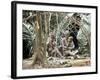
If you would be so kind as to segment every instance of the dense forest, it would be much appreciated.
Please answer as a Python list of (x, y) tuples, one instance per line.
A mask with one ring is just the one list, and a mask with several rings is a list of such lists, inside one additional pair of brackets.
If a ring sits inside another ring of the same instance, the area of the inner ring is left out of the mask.
[(23, 64), (23, 69), (46, 68), (59, 68), (77, 66), (89, 66), (90, 64), (90, 58), (91, 54), (90, 50), (91, 44), (91, 14), (89, 13), (83, 13), (65, 12), (59, 12), (37, 11), (23, 10), (22, 20), (23, 38), (23, 61), (22, 66)]

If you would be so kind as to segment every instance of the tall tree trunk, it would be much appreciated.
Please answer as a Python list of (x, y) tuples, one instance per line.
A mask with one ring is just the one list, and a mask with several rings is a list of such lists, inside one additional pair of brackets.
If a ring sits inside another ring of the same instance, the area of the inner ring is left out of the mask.
[(45, 32), (44, 37), (45, 35), (44, 42), (44, 51), (45, 59), (45, 63), (48, 64), (48, 63), (46, 56), (47, 58), (46, 54), (47, 55), (46, 51), (47, 49), (47, 45), (46, 44), (49, 33), (50, 21), (51, 15), (48, 14), (50, 13), (44, 12), (44, 18), (45, 28)]
[(42, 41), (41, 30), (41, 26), (42, 28), (41, 23), (41, 17), (40, 12), (37, 12), (37, 14), (35, 24), (36, 37), (35, 41), (36, 43), (34, 53), (33, 62), (33, 66), (35, 64), (37, 60), (44, 66), (44, 57), (42, 45)]
[(56, 12), (56, 20), (57, 26), (56, 37), (56, 43), (59, 43), (57, 42), (58, 36), (59, 35), (57, 35), (59, 31), (58, 20), (58, 14)]

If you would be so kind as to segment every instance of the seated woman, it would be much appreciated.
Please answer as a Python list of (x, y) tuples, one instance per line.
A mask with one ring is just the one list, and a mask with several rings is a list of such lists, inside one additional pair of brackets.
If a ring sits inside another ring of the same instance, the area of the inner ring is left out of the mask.
[(53, 33), (49, 36), (49, 37), (47, 41), (47, 50), (49, 58), (50, 56), (54, 57), (58, 57), (58, 55), (61, 59), (62, 57), (62, 55), (57, 47), (56, 43), (56, 39)]
[(68, 40), (65, 41), (67, 41), (66, 48), (65, 47), (64, 52), (65, 56), (69, 56), (67, 55), (71, 56), (76, 57), (77, 52), (78, 54), (78, 49), (75, 49), (75, 45), (73, 41), (73, 38), (74, 37), (70, 36), (69, 35)]

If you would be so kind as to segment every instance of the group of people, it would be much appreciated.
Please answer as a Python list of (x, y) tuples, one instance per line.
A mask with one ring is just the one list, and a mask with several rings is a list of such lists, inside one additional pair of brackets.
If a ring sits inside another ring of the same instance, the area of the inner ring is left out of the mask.
[(60, 45), (58, 47), (57, 44), (56, 37), (54, 33), (52, 31), (50, 34), (47, 41), (47, 50), (48, 56), (57, 57), (64, 58), (68, 58), (66, 57), (71, 56), (75, 57), (79, 51), (77, 50), (79, 49), (75, 48), (75, 45), (73, 36), (71, 36), (69, 31), (67, 30), (63, 32), (62, 32), (60, 41)]
[(79, 54), (79, 45), (77, 37), (78, 33), (80, 29), (81, 23), (81, 18), (80, 14), (76, 13), (75, 12), (72, 16), (72, 17), (66, 19), (67, 21), (68, 19), (70, 23), (71, 22), (66, 29), (67, 30), (61, 31), (60, 41), (60, 45), (58, 47), (57, 43), (57, 39), (55, 35), (57, 35), (55, 33), (51, 31), (49, 34), (49, 36), (47, 42), (47, 50), (48, 56), (59, 57), (64, 58), (62, 57), (68, 58), (66, 57), (71, 56), (76, 57), (77, 55), (78, 52)]

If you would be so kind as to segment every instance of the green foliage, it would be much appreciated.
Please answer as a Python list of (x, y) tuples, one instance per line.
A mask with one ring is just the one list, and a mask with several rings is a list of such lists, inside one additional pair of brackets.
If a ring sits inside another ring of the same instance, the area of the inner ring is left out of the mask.
[[(57, 44), (58, 47), (60, 45), (61, 33), (66, 30), (73, 20), (72, 21), (71, 18), (74, 18), (76, 17), (72, 15), (75, 13), (59, 12), (55, 12), (37, 11), (40, 13), (41, 17), (42, 34), (46, 34), (47, 34), (48, 36), (51, 31), (55, 32), (55, 33)], [(78, 33), (78, 38), (77, 36), (78, 40), (80, 49), (80, 54), (86, 54), (84, 53), (90, 54), (90, 47), (91, 43), (90, 38), (90, 33), (91, 35), (90, 28), (91, 24), (89, 20), (90, 20), (90, 17), (87, 17), (91, 15), (90, 14), (80, 13), (77, 14), (81, 15), (82, 19), (80, 23), (81, 25), (80, 31)], [(27, 26), (23, 25), (23, 38), (24, 40), (28, 40), (28, 42), (27, 46), (31, 46), (31, 48), (34, 44), (34, 40), (36, 35), (36, 31), (35, 33), (34, 29), (36, 26), (34, 25), (36, 20), (36, 18), (35, 18), (36, 16), (33, 16), (33, 17), (32, 16), (30, 20), (30, 17), (27, 21), (26, 19), (27, 24), (32, 26), (29, 29)], [(30, 16), (30, 13), (32, 13), (32, 15), (36, 15), (34, 14), (38, 15), (36, 13), (36, 11), (28, 11), (24, 10), (23, 13), (23, 20)], [(47, 26), (49, 30), (48, 29), (48, 33), (46, 33), (45, 29), (46, 21), (48, 24), (48, 21), (49, 21), (50, 24), (48, 25)], [(67, 17), (67, 15), (68, 17), (72, 17), (69, 19), (65, 17)], [(25, 22), (24, 20), (23, 23), (25, 23)], [(51, 19), (49, 20), (46, 19)], [(45, 37), (44, 35), (42, 36)], [(45, 40), (44, 42), (46, 42)]]

